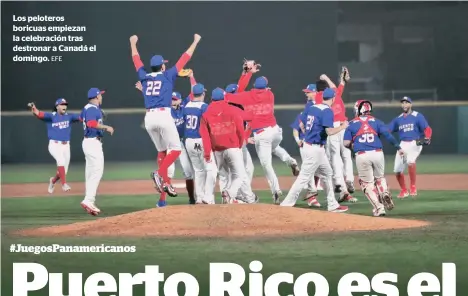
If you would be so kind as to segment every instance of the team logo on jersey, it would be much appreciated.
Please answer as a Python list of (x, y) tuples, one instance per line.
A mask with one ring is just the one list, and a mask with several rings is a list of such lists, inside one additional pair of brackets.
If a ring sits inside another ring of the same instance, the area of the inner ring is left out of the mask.
[(414, 130), (414, 124), (410, 123), (412, 124), (404, 124), (399, 126), (399, 130), (405, 132), (409, 132)]
[(54, 128), (57, 127), (60, 129), (64, 129), (69, 127), (69, 121), (60, 121), (62, 122), (58, 122), (52, 123), (52, 127)]

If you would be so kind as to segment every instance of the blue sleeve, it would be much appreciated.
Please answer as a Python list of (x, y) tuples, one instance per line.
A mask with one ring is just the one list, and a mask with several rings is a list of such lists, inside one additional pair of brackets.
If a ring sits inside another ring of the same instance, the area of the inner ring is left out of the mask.
[(397, 118), (393, 119), (388, 125), (388, 129), (389, 127), (390, 132), (396, 132), (398, 131)]
[(329, 108), (325, 109), (324, 109), (322, 113), (322, 126), (328, 128), (333, 128), (333, 116), (334, 118), (333, 111)]
[(202, 105), (201, 109), (202, 115), (205, 113), (208, 107), (208, 106), (209, 105), (206, 104)]
[(138, 79), (141, 81), (145, 80), (146, 78), (147, 73), (145, 69), (143, 68), (145, 67), (140, 67), (137, 72), (138, 76)]
[(290, 125), (291, 128), (298, 131), (300, 130), (299, 121), (302, 114), (299, 114), (296, 118), (294, 122)]
[(45, 121), (51, 121), (53, 117), (53, 114), (50, 112), (43, 112), (44, 116), (42, 119)]
[(85, 113), (85, 118), (84, 120), (88, 122), (89, 121), (94, 120), (98, 120), (102, 118), (102, 113), (96, 108), (89, 108)]
[(301, 122), (305, 125), (307, 121), (307, 117), (308, 113), (307, 110), (304, 110), (301, 114), (299, 118), (300, 122)]
[(392, 145), (398, 149), (400, 149), (399, 143), (397, 141), (390, 132), (390, 131), (386, 125), (382, 122), (378, 122), (378, 131), (379, 135), (383, 135), (389, 143), (393, 144)]
[(417, 123), (421, 130), (422, 131), (428, 127), (428, 123), (424, 116), (420, 113), (418, 113), (417, 119)]
[(190, 96), (188, 96), (182, 100), (181, 105), (183, 107), (185, 107), (186, 106), (189, 101), (190, 103)]
[(71, 118), (70, 120), (71, 122), (75, 122), (80, 121), (80, 114), (71, 114)]
[(168, 70), (164, 72), (169, 81), (174, 82), (175, 82), (176, 78), (177, 78), (178, 72), (176, 67), (175, 65)]
[(347, 140), (352, 141), (352, 134), (350, 128), (350, 126), (348, 126), (345, 131), (344, 136), (344, 140)]

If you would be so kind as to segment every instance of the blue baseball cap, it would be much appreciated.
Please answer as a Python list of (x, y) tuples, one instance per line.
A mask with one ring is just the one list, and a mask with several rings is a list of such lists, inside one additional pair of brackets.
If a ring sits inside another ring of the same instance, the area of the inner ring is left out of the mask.
[(92, 99), (96, 97), (100, 94), (104, 94), (105, 92), (106, 91), (102, 91), (97, 88), (91, 88), (90, 90), (89, 88), (88, 95), (88, 99)]
[(206, 90), (203, 84), (199, 83), (193, 86), (192, 91), (193, 95), (194, 95), (198, 96), (204, 94), (202, 93), (206, 91)]
[(168, 60), (166, 60), (160, 55), (155, 55), (151, 58), (150, 62), (150, 66), (161, 66), (163, 64), (168, 62)]
[(68, 105), (68, 103), (64, 98), (60, 98), (56, 100), (55, 105), (55, 106), (62, 105)]
[(212, 92), (212, 100), (215, 101), (223, 100), (224, 99), (225, 91), (222, 89), (218, 87), (219, 88), (215, 88)]
[(172, 92), (172, 100), (180, 100), (182, 98), (180, 93), (178, 92)]
[(256, 79), (254, 83), (254, 88), (259, 89), (265, 89), (268, 85), (268, 81), (266, 77), (265, 76), (261, 76)]
[(334, 90), (330, 88), (326, 88), (323, 92), (323, 99), (326, 100), (333, 99), (331, 98), (335, 97), (335, 92)]
[(406, 101), (410, 103), (411, 105), (412, 103), (412, 99), (409, 97), (405, 96), (399, 101), (401, 102)]
[(238, 88), (238, 85), (236, 84), (230, 84), (226, 87), (225, 91), (228, 93), (233, 93), (237, 92)]
[(303, 92), (308, 93), (313, 92), (317, 92), (317, 88), (315, 84), (309, 84), (304, 90), (303, 88)]

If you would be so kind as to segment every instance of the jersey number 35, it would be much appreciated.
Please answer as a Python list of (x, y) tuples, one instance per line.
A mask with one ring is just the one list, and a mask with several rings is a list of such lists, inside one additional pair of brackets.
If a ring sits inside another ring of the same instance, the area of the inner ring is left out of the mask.
[(146, 95), (149, 96), (159, 96), (161, 87), (162, 87), (162, 81), (158, 81), (148, 80), (147, 83)]

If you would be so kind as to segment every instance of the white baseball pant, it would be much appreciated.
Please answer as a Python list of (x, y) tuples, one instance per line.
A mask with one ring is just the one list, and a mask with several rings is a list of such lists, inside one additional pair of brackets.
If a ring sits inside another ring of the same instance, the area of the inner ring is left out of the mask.
[[(384, 178), (385, 164), (384, 155), (382, 151), (377, 151), (368, 151), (361, 153), (357, 153), (356, 158), (356, 165), (361, 186), (361, 188), (369, 201), (373, 207), (373, 212), (384, 211), (384, 207), (379, 198), (378, 193), (383, 193), (388, 192), (388, 186), (385, 177)], [(377, 188), (375, 187), (375, 183), (377, 183)]]
[(317, 174), (323, 183), (328, 205), (328, 210), (332, 211), (340, 207), (334, 195), (332, 180), (332, 170), (327, 157), (324, 147), (321, 145), (310, 145), (305, 143), (303, 149), (303, 162), (300, 173), (287, 195), (280, 206), (289, 206), (291, 207), (295, 205), (300, 194), (307, 185), (310, 180)]
[(240, 148), (231, 148), (221, 151), (215, 151), (214, 154), (218, 168), (220, 172), (223, 167), (230, 172), (231, 182), (225, 190), (231, 198), (236, 198), (239, 194), (246, 203), (255, 203), (255, 195), (252, 191), (250, 183), (248, 180), (247, 174), (244, 165), (242, 152)]
[[(194, 170), (195, 194), (197, 203), (203, 201), (209, 204), (215, 204), (214, 191), (216, 182), (217, 170), (216, 165), (213, 161), (207, 162), (204, 158), (204, 150), (202, 140), (201, 138), (194, 139), (188, 138), (185, 141), (185, 147), (187, 151), (188, 156), (192, 164)], [(211, 151), (211, 159), (214, 159), (213, 153)]]
[(271, 127), (267, 127), (259, 132), (254, 132), (254, 138), (256, 151), (265, 174), (269, 184), (272, 194), (281, 191), (278, 179), (272, 165), (272, 154), (274, 150), (278, 147), (282, 140), (282, 133), (278, 125)]
[(85, 157), (86, 162), (85, 171), (85, 200), (93, 203), (95, 202), (98, 188), (103, 175), (104, 167), (104, 156), (102, 146), (102, 142), (96, 138), (84, 138), (82, 143), (82, 147)]
[[(344, 147), (343, 143), (344, 135), (344, 129), (338, 133), (327, 138), (327, 143), (326, 147), (328, 156), (333, 170), (333, 181), (335, 185), (341, 185), (342, 189), (346, 189), (345, 176), (347, 180), (354, 181), (353, 171), (353, 167), (351, 155), (351, 151)], [(334, 122), (334, 127), (340, 126), (341, 122)]]
[[(183, 141), (180, 142), (181, 146), (181, 153), (178, 159), (179, 162), (185, 179), (188, 180), (193, 180), (194, 178), (194, 171), (191, 163), (189, 158), (184, 144)], [(173, 163), (168, 169), (168, 174), (169, 178), (173, 178), (175, 174), (175, 163)]]
[(145, 116), (145, 127), (158, 152), (167, 151), (168, 153), (173, 150), (177, 151), (181, 151), (181, 147), (179, 135), (173, 119), (171, 113), (171, 108), (157, 108), (148, 110)]
[[(246, 145), (245, 144), (242, 148), (243, 159), (246, 172), (247, 176), (247, 181), (248, 181), (250, 185), (253, 179), (254, 167), (254, 165), (251, 156)], [(228, 188), (231, 182), (231, 176), (229, 170), (230, 169), (225, 166), (224, 166), (219, 169), (219, 187), (221, 192)], [(236, 196), (240, 197), (240, 193)]]
[(67, 174), (70, 162), (70, 143), (63, 144), (59, 141), (49, 140), (48, 150), (51, 156), (56, 160), (57, 166), (57, 167), (62, 166), (64, 166), (65, 172), (65, 174)]
[(404, 172), (408, 165), (409, 164), (414, 164), (422, 151), (422, 146), (418, 146), (415, 141), (401, 141), (400, 144), (401, 149), (406, 153), (406, 157), (401, 157), (398, 152), (396, 153), (394, 167), (394, 172), (396, 173), (400, 173)]
[[(284, 148), (279, 145), (275, 148), (274, 147), (273, 154), (275, 155), (283, 162), (290, 166), (295, 165), (293, 164), (297, 165), (297, 161), (289, 155), (289, 154)], [(282, 136), (282, 128), (280, 127), (278, 127), (281, 134), (281, 138)]]
[[(312, 193), (317, 192), (317, 189), (315, 183), (315, 178), (314, 180), (315, 175), (314, 173), (314, 176), (311, 177), (307, 184), (304, 188), (305, 189), (307, 189), (307, 191)], [(300, 154), (302, 161), (303, 164), (305, 159), (304, 152), (304, 146), (299, 148)], [(306, 145), (308, 144), (303, 144)]]

